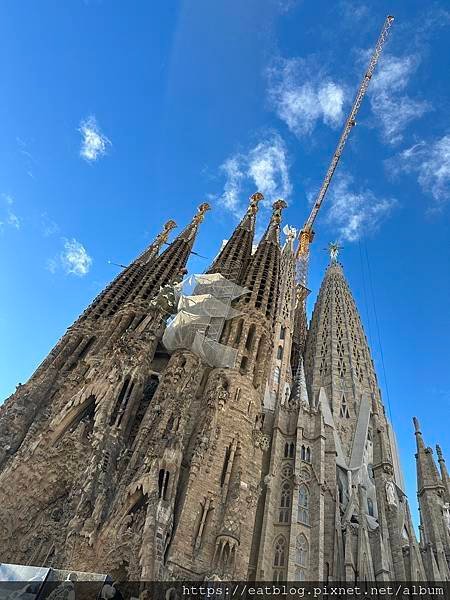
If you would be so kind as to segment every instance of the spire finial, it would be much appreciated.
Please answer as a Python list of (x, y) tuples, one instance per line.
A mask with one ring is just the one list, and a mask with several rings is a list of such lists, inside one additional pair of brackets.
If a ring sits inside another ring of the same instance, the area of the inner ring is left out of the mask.
[(439, 462), (440, 461), (445, 462), (445, 460), (443, 456), (442, 450), (439, 444), (436, 445), (436, 450)]
[(198, 206), (197, 213), (194, 217), (193, 220), (193, 224), (196, 225), (200, 224), (204, 219), (204, 216), (207, 211), (211, 208), (209, 204), (207, 203), (203, 203)]
[(169, 220), (164, 224), (163, 231), (158, 234), (155, 240), (155, 245), (159, 247), (159, 248), (164, 244), (167, 242), (168, 237), (171, 230), (177, 227), (177, 223), (173, 220)]
[(413, 417), (413, 421), (415, 429), (415, 433), (421, 435), (420, 424), (417, 418), (418, 417)]
[(250, 196), (250, 204), (248, 209), (248, 213), (255, 215), (258, 210), (258, 203), (264, 199), (264, 195), (260, 192), (256, 192)]
[(272, 221), (278, 224), (281, 222), (281, 211), (285, 208), (287, 207), (287, 203), (283, 200), (279, 199), (274, 202), (273, 206)]
[(337, 263), (340, 250), (342, 249), (342, 246), (340, 246), (339, 242), (335, 241), (336, 242), (330, 242), (328, 245), (328, 249), (331, 263), (333, 264)]

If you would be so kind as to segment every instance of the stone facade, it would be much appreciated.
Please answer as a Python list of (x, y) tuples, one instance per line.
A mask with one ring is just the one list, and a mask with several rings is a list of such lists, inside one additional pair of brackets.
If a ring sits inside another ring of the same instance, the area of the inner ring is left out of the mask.
[(155, 241), (102, 292), (71, 327), (26, 384), (20, 386), (0, 408), (0, 561), (106, 573), (121, 580), (227, 579), (354, 581), (375, 580), (445, 580), (450, 578), (450, 480), (442, 453), (438, 447), (439, 472), (416, 419), (418, 490), (421, 513), (420, 540), (416, 540), (403, 482), (392, 428), (385, 413), (367, 340), (341, 265), (334, 256), (326, 272), (308, 329), (304, 309), (304, 292), (295, 283), (295, 233), (288, 228), (286, 243), (279, 245), (282, 200), (276, 202), (266, 231), (252, 254), (256, 215), (261, 194), (254, 194), (246, 214), (207, 272), (219, 274), (246, 289), (232, 304), (238, 315), (224, 322), (220, 342), (236, 349), (234, 368), (210, 367), (190, 348), (179, 348), (170, 355), (162, 343), (168, 317), (176, 311), (175, 294), (208, 205), (202, 205), (190, 224), (161, 252), (175, 223), (170, 220)]

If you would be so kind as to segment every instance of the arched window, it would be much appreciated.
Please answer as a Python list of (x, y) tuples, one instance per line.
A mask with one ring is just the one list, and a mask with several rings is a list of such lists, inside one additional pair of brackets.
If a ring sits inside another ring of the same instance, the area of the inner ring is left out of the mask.
[(281, 360), (283, 355), (283, 347), (280, 345), (277, 350), (277, 359)]
[(286, 328), (282, 326), (280, 332), (280, 340), (284, 340), (285, 338)]
[(251, 350), (253, 343), (256, 329), (255, 325), (252, 324), (249, 329), (245, 345), (246, 350)]
[(291, 502), (291, 497), (292, 493), (290, 484), (286, 481), (282, 484), (281, 491), (280, 499), (279, 518), (279, 523), (287, 523), (289, 522)]
[(311, 451), (309, 447), (304, 445), (302, 445), (301, 450), (301, 459), (305, 461), (310, 463), (311, 461)]
[(368, 514), (373, 517), (374, 515), (374, 507), (373, 502), (371, 498), (367, 498), (367, 502)]
[(286, 442), (284, 448), (284, 458), (294, 458), (295, 454), (295, 443), (293, 442)]
[(296, 581), (305, 581), (306, 577), (306, 572), (308, 567), (309, 561), (309, 545), (307, 540), (305, 536), (302, 534), (297, 537), (296, 544), (296, 552), (295, 556), (296, 570)]
[(275, 541), (274, 546), (273, 574), (273, 581), (282, 581), (285, 576), (286, 554), (286, 541), (283, 536), (279, 536)]
[(299, 523), (309, 524), (309, 492), (307, 486), (303, 484), (299, 486), (298, 507), (298, 512), (297, 519)]

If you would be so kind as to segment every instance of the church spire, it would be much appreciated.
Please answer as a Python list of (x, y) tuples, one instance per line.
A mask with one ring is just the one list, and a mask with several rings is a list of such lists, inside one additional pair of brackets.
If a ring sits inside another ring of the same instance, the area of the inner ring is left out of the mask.
[(138, 257), (137, 262), (144, 264), (148, 263), (157, 256), (164, 244), (166, 244), (171, 230), (177, 227), (176, 221), (172, 220), (168, 220), (164, 225), (163, 229), (156, 237), (152, 244)]
[(307, 381), (311, 383), (312, 403), (314, 403), (322, 386), (325, 390), (335, 424), (340, 431), (342, 445), (346, 459), (350, 460), (359, 421), (359, 415), (366, 414), (371, 397), (381, 403), (372, 359), (359, 314), (341, 265), (338, 261), (338, 245), (333, 243), (330, 247), (331, 260), (322, 283), (314, 309), (307, 339), (307, 350), (305, 356), (305, 369)]
[(82, 315), (81, 319), (83, 320), (89, 317), (99, 318), (104, 312), (114, 306), (114, 313), (127, 299), (129, 293), (145, 272), (148, 267), (158, 255), (162, 247), (166, 243), (171, 230), (177, 227), (175, 220), (169, 220), (164, 225), (163, 229), (141, 255), (120, 273), (95, 299)]
[(272, 319), (277, 305), (278, 283), (280, 268), (280, 261), (281, 251), (279, 241), (279, 236), (281, 217), (281, 211), (288, 205), (282, 200), (277, 200), (273, 205), (272, 215), (268, 226), (253, 256), (252, 256), (245, 274), (243, 285), (251, 292), (245, 296), (245, 302), (252, 305), (256, 308), (262, 310), (268, 318)]
[(435, 489), (443, 487), (433, 456), (432, 449), (425, 446), (419, 422), (417, 418), (413, 416), (413, 421), (415, 429), (416, 442), (417, 448), (416, 458), (417, 470), (417, 485), (419, 498), (426, 489)]
[(210, 208), (209, 204), (203, 203), (197, 208), (197, 213), (185, 229), (181, 232), (164, 252), (158, 256), (153, 264), (151, 272), (147, 272), (145, 276), (136, 287), (130, 299), (139, 298), (143, 300), (151, 299), (158, 290), (183, 274), (192, 249), (199, 226), (203, 222), (205, 214)]
[(441, 474), (441, 478), (445, 486), (447, 491), (448, 499), (450, 502), (450, 477), (448, 472), (443, 454), (440, 446), (436, 444), (436, 450)]
[(209, 273), (220, 273), (226, 278), (235, 282), (239, 281), (242, 274), (246, 267), (251, 256), (256, 217), (259, 202), (265, 197), (260, 192), (256, 192), (250, 198), (249, 206), (244, 216), (234, 231), (231, 237), (223, 247), (207, 271)]

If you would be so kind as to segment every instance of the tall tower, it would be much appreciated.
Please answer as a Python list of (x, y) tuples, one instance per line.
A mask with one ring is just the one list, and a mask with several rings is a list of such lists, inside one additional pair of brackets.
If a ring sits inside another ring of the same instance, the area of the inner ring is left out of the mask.
[[(386, 580), (425, 577), (419, 546), (416, 541), (402, 481), (393, 432), (385, 414), (369, 349), (355, 303), (334, 249), (315, 305), (306, 343), (304, 362), (300, 359), (290, 387), (290, 394), (278, 393), (274, 408), (267, 406), (266, 423), (271, 423), (271, 449), (265, 477), (264, 503), (257, 572), (257, 579), (340, 581)], [(291, 324), (295, 319), (295, 311), (291, 311)], [(293, 281), (290, 294), (295, 290)]]
[(441, 476), (435, 464), (432, 448), (425, 446), (418, 419), (414, 417), (414, 421), (417, 450), (416, 457), (418, 498), (420, 510), (420, 526), (422, 537), (422, 546), (423, 558), (427, 575), (430, 580), (442, 581), (450, 579), (450, 498), (448, 484), (448, 475), (442, 453), (438, 445), (438, 457), (441, 470)]
[(157, 385), (159, 373), (169, 359), (158, 347), (167, 316), (162, 306), (150, 302), (162, 287), (171, 286), (182, 277), (199, 226), (209, 205), (203, 203), (192, 221), (162, 253), (158, 253), (175, 223), (170, 220), (152, 245), (113, 281), (65, 334), (27, 383), (19, 387), (0, 409), (0, 487), (2, 491), (2, 505), (0, 515), (0, 534), (1, 560), (27, 564), (83, 564), (95, 568), (95, 539), (114, 498), (115, 489), (128, 458), (144, 414)]

